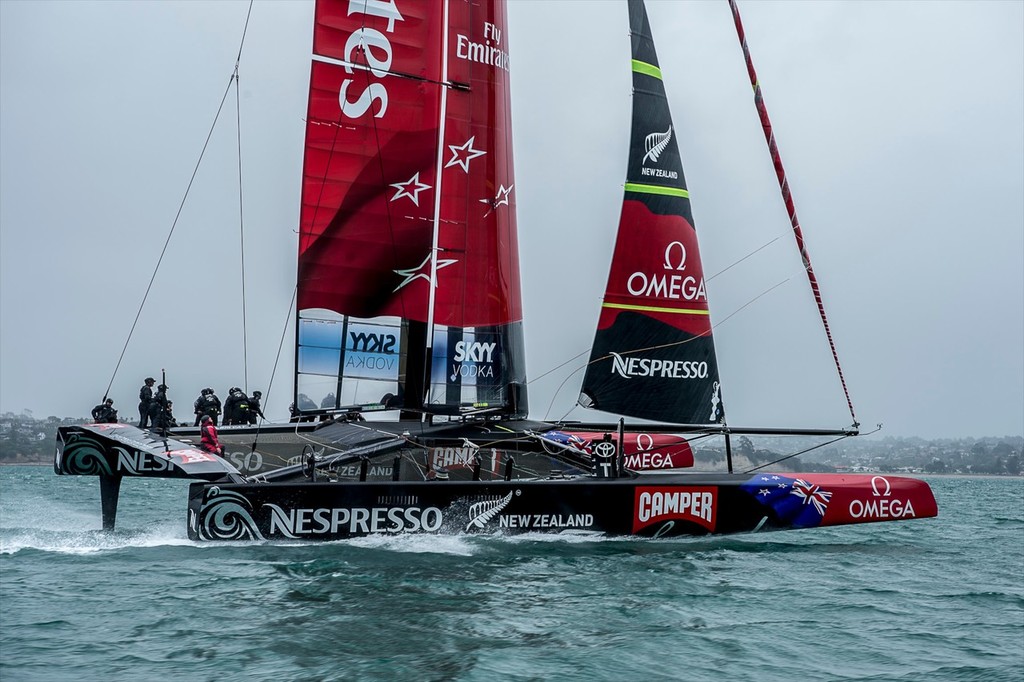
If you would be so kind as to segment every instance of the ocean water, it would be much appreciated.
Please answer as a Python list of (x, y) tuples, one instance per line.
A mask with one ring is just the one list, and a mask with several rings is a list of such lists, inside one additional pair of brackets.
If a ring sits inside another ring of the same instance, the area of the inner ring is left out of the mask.
[(729, 537), (653, 540), (534, 536), (416, 536), (366, 539), (324, 544), (198, 544), (185, 539), (186, 484), (167, 480), (124, 479), (116, 533), (101, 533), (97, 480), (53, 475), (49, 467), (0, 467), (0, 681), (19, 680), (593, 680), (1024, 680), (1024, 479), (930, 478), (941, 508), (938, 519)]

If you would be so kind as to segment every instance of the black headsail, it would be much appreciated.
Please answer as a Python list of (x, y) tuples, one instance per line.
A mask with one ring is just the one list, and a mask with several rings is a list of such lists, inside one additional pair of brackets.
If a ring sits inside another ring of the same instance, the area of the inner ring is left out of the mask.
[(677, 142), (648, 20), (642, 0), (628, 0), (632, 50), (633, 102), (632, 128), (625, 194), (615, 249), (592, 352), (579, 400), (583, 406), (635, 417), (686, 424), (719, 423), (725, 419), (701, 260)]

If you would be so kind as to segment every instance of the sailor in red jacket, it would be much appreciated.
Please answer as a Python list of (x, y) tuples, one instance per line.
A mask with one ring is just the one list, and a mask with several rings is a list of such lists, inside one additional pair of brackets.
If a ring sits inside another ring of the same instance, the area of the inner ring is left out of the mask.
[(224, 448), (219, 442), (216, 426), (209, 415), (204, 415), (201, 420), (201, 425), (200, 429), (201, 435), (200, 447), (207, 452), (223, 456), (224, 452)]

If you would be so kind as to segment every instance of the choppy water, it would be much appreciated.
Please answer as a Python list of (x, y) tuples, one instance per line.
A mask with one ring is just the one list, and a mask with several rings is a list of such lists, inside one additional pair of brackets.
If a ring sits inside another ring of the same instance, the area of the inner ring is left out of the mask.
[(940, 506), (940, 518), (913, 522), (704, 539), (658, 540), (602, 540), (540, 536), (494, 537), (398, 537), (319, 544), (197, 544), (185, 539), (185, 483), (125, 478), (115, 534), (101, 533), (96, 479), (54, 476), (48, 467), (0, 467), (0, 676), (2, 680), (522, 680), (779, 679), (852, 680), (1024, 680), (1024, 481), (1018, 479), (931, 478)]

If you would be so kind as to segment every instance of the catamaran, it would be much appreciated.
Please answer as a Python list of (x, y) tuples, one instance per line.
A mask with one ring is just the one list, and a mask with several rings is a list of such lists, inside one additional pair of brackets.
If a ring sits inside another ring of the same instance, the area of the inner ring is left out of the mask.
[[(853, 426), (842, 429), (740, 428), (728, 423), (698, 242), (678, 142), (643, 0), (628, 0), (633, 94), (632, 129), (618, 233), (594, 341), (579, 394), (580, 406), (647, 421), (636, 424), (537, 421), (529, 418), (516, 214), (505, 0), (437, 0), (431, 3), (316, 0), (299, 227), (294, 397), (301, 417), (322, 420), (224, 431), (223, 440), (249, 449), (224, 458), (197, 448), (188, 429), (159, 434), (122, 423), (63, 427), (56, 438), (55, 473), (99, 476), (104, 528), (114, 528), (121, 479), (127, 475), (190, 478), (186, 533), (193, 540), (334, 540), (375, 533), (566, 532), (655, 537), (746, 532), (935, 517), (936, 501), (925, 482), (899, 476), (734, 471), (730, 437), (743, 434), (851, 437), (859, 430), (847, 392)], [(842, 373), (734, 1), (729, 1), (797, 242), (841, 378)], [(694, 443), (710, 436), (724, 439), (726, 465), (721, 472), (695, 471)]]

